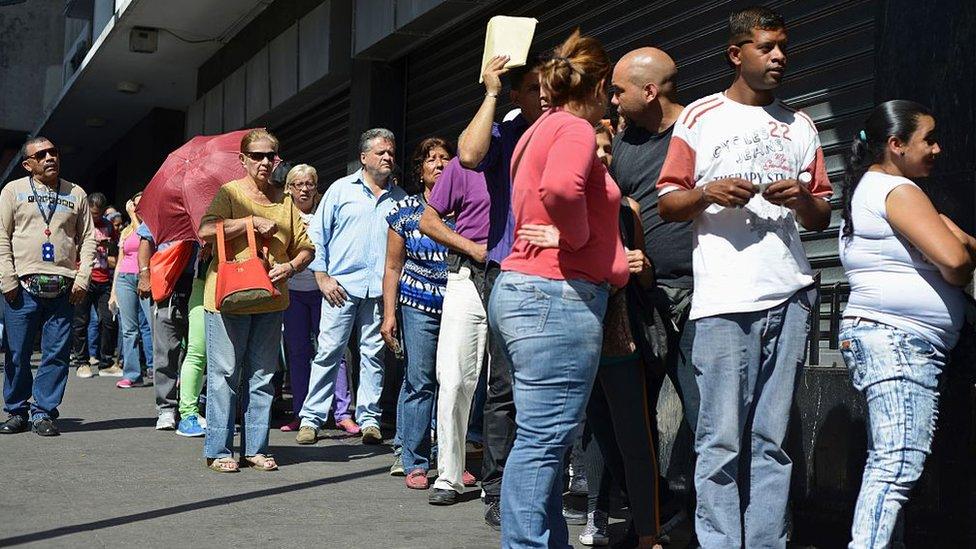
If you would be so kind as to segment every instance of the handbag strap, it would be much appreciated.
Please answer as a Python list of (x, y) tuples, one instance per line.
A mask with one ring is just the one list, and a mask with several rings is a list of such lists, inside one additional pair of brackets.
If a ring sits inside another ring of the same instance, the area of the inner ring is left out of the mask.
[(249, 250), (252, 257), (258, 257), (256, 241), (256, 235), (253, 223), (253, 216), (249, 216), (245, 218), (245, 222), (247, 235)]
[(225, 241), (224, 225), (224, 221), (220, 218), (216, 223), (216, 230), (217, 236), (216, 241), (218, 252), (218, 259), (219, 263), (226, 263)]
[[(224, 224), (224, 220), (220, 219), (216, 223), (218, 257), (219, 263), (227, 263), (226, 257)], [(249, 249), (252, 257), (258, 257), (254, 225), (252, 216), (244, 217)]]

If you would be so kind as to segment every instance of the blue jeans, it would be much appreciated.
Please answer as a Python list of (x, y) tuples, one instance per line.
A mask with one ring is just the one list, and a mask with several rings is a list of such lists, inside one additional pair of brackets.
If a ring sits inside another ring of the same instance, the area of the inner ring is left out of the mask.
[(794, 390), (804, 361), (810, 320), (810, 298), (807, 290), (800, 290), (783, 303), (767, 310), (719, 315), (698, 319), (692, 357), (700, 395), (695, 448), (698, 455), (695, 476), (697, 494), (696, 531), (703, 549), (748, 547), (783, 548), (786, 543), (786, 514), (792, 463), (782, 446), (788, 425)]
[[(71, 348), (72, 323), (74, 311), (68, 300), (68, 295), (56, 298), (37, 298), (22, 288), (12, 303), (2, 299), (7, 348), (5, 354), (3, 395), (5, 411), (12, 416), (30, 417), (33, 422), (45, 418), (56, 419), (66, 386)], [(32, 375), (31, 360), (35, 339), (39, 332), (41, 339), (41, 361), (36, 377)]]
[(243, 456), (267, 454), (271, 406), (274, 394), (271, 380), (277, 368), (281, 334), (282, 312), (251, 314), (224, 314), (205, 311), (207, 342), (207, 402), (206, 409), (207, 429), (204, 444), (204, 457), (209, 458), (231, 457), (233, 453), (234, 426), (237, 415), (237, 389), (243, 384), (242, 406), (243, 418), (241, 446)]
[(496, 280), (490, 299), (488, 315), (494, 320), (490, 325), (513, 369), (513, 392), (516, 411), (516, 439), (506, 462), (501, 491), (502, 530), (501, 547), (569, 547), (567, 526), (562, 515), (563, 461), (583, 414), (596, 375), (602, 343), (602, 323), (609, 293), (605, 287), (580, 280), (561, 281), (506, 271)]
[(323, 299), (316, 355), (312, 362), (308, 394), (300, 414), (302, 425), (320, 428), (325, 424), (332, 406), (339, 363), (353, 330), (358, 331), (360, 346), (360, 381), (356, 401), (356, 421), (362, 427), (378, 427), (381, 414), (379, 402), (383, 381), (384, 342), (380, 333), (382, 297), (362, 298), (348, 296), (343, 305), (335, 308)]
[(865, 395), (868, 408), (868, 455), (855, 510), (850, 548), (888, 548), (901, 510), (910, 492), (922, 473), (924, 463), (930, 452), (935, 429), (939, 395), (939, 378), (946, 364), (946, 355), (925, 339), (897, 328), (862, 320), (845, 320), (840, 331), (841, 351), (855, 387)]
[(431, 313), (405, 305), (401, 305), (402, 325), (406, 362), (406, 371), (401, 393), (402, 397), (399, 405), (402, 413), (398, 414), (402, 426), (399, 430), (402, 438), (402, 460), (405, 471), (410, 471), (417, 468), (428, 470), (430, 466), (431, 442), (430, 429), (437, 386), (435, 369), (436, 361), (437, 340), (441, 317), (440, 313)]
[(87, 335), (88, 353), (90, 358), (99, 358), (99, 352), (100, 348), (99, 341), (99, 320), (96, 306), (93, 304), (90, 308), (90, 317), (87, 329)]
[(119, 273), (117, 280), (115, 292), (119, 310), (119, 324), (122, 341), (122, 347), (124, 371), (124, 378), (137, 383), (141, 378), (141, 369), (140, 352), (138, 342), (141, 336), (143, 352), (145, 353), (147, 368), (152, 370), (152, 333), (148, 323), (151, 316), (151, 306), (148, 298), (144, 299), (140, 298), (137, 293), (138, 278), (136, 274)]

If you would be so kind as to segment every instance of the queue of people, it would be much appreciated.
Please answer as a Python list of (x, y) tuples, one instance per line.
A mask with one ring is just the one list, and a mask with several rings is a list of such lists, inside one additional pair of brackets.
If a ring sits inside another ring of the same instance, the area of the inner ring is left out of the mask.
[[(791, 458), (783, 444), (814, 312), (816, 285), (797, 230), (823, 231), (830, 223), (832, 189), (814, 121), (775, 96), (786, 69), (787, 23), (769, 8), (745, 8), (730, 16), (727, 56), (736, 76), (727, 89), (682, 106), (678, 101), (678, 70), (668, 53), (650, 46), (631, 51), (613, 64), (600, 42), (577, 31), (557, 47), (517, 69), (506, 69), (507, 57), (492, 58), (484, 71), (485, 98), (455, 145), (445, 136), (429, 136), (418, 143), (401, 182), (395, 177), (396, 136), (382, 127), (365, 131), (359, 140), (360, 169), (318, 193), (318, 173), (305, 163), (290, 168), (281, 189), (272, 180), (281, 152), (274, 134), (252, 129), (239, 144), (245, 176), (222, 185), (199, 225), (200, 242), (158, 242), (128, 203), (130, 226), (115, 227), (104, 197), (59, 178), (59, 151), (48, 138), (31, 138), (24, 147), (25, 176), (0, 192), (0, 264), (3, 268), (6, 420), (0, 432), (53, 435), (71, 361), (86, 378), (111, 368), (116, 335), (105, 318), (118, 309), (123, 352), (119, 389), (154, 383), (158, 429), (202, 438), (206, 466), (217, 472), (275, 471), (280, 465), (267, 447), (282, 337), (294, 416), (280, 429), (295, 432), (297, 444), (315, 444), (328, 421), (367, 444), (383, 443), (380, 422), (385, 353), (394, 353), (405, 369), (397, 403), (394, 473), (404, 474), (406, 489), (428, 490), (431, 505), (452, 505), (478, 481), (464, 460), (478, 376), (487, 368), (481, 485), (486, 524), (501, 531), (502, 547), (569, 547), (563, 500), (566, 454), (581, 438), (588, 481), (584, 545), (607, 545), (611, 492), (619, 491), (630, 510), (624, 547), (660, 547), (662, 537), (656, 399), (665, 377), (670, 377), (683, 405), (683, 422), (694, 436), (693, 462), (677, 469), (694, 483), (677, 496), (694, 517), (697, 543), (706, 548), (786, 547)], [(963, 326), (963, 291), (976, 265), (976, 240), (939, 212), (913, 178), (928, 176), (940, 151), (932, 112), (915, 102), (893, 100), (877, 106), (853, 141), (843, 181), (840, 256), (853, 288), (841, 328), (840, 347), (854, 386), (868, 399), (869, 454), (853, 522), (851, 547), (887, 547), (896, 534), (895, 524), (931, 448), (942, 373)], [(168, 249), (185, 257), (169, 296), (150, 299), (149, 258)], [(93, 303), (101, 331), (97, 365), (84, 348)], [(497, 123), (498, 103), (506, 82), (518, 115)], [(36, 333), (41, 334), (41, 366), (32, 377), (30, 359)], [(604, 119), (612, 102), (627, 127)], [(359, 363), (354, 399), (347, 367)], [(242, 446), (235, 452), (233, 437), (239, 421)]]

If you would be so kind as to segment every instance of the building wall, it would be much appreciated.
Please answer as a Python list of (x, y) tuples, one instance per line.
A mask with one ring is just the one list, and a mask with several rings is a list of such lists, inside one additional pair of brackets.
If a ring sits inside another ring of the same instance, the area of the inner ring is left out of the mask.
[(217, 133), (235, 130), (245, 126), (271, 126), (285, 122), (338, 91), (348, 87), (350, 56), (351, 3), (347, 0), (321, 0), (290, 3), (278, 0), (198, 69), (198, 99), (188, 109), (186, 136)]
[(92, 166), (77, 182), (88, 192), (97, 191), (103, 192), (109, 198), (110, 202), (121, 208), (133, 194), (144, 189), (169, 153), (180, 147), (184, 143), (183, 136), (186, 115), (181, 111), (157, 108), (153, 110), (139, 122)]
[(323, 3), (323, 0), (277, 0), (269, 6), (253, 21), (246, 26), (213, 56), (197, 69), (198, 77), (197, 82), (198, 96), (201, 96), (214, 87), (251, 59), (270, 42), (293, 25), (298, 20)]
[(35, 0), (15, 5), (0, 7), (0, 99), (0, 131), (27, 132), (33, 129), (43, 113), (46, 90), (60, 89), (60, 78), (64, 44), (64, 0)]

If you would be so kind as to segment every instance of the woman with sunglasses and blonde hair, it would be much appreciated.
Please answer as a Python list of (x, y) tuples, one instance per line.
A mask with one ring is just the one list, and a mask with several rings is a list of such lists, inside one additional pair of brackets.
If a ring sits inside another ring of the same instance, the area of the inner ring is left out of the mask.
[[(249, 132), (242, 140), (240, 158), (246, 171), (245, 177), (223, 184), (201, 221), (199, 236), (219, 249), (221, 236), (230, 260), (245, 260), (251, 258), (248, 233), (252, 230), (266, 252), (263, 257), (271, 266), (267, 274), (276, 291), (274, 295), (236, 303), (231, 310), (226, 298), (223, 303), (217, 303), (217, 284), (219, 260), (212, 262), (206, 278), (204, 301), (207, 338), (207, 431), (205, 436), (204, 453), (209, 467), (218, 472), (236, 472), (239, 464), (233, 458), (233, 442), (239, 384), (245, 392), (241, 438), (241, 465), (265, 472), (279, 468), (273, 457), (267, 454), (270, 414), (273, 392), (271, 381), (278, 362), (283, 311), (289, 306), (288, 279), (305, 268), (313, 258), (314, 248), (306, 233), (305, 224), (293, 202), (271, 184), (270, 177), (278, 156), (278, 140), (266, 130), (260, 129)], [(221, 221), (223, 235), (218, 233)]]

